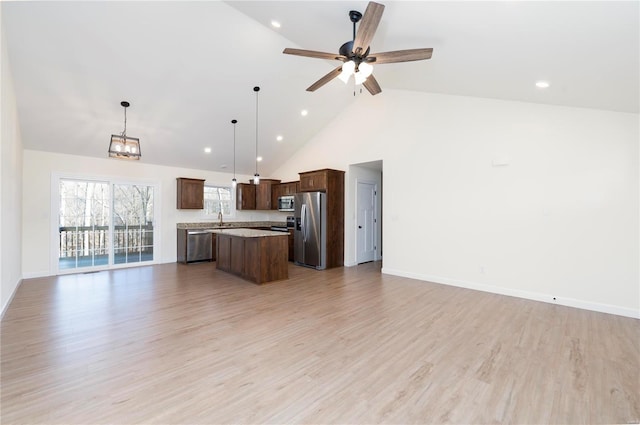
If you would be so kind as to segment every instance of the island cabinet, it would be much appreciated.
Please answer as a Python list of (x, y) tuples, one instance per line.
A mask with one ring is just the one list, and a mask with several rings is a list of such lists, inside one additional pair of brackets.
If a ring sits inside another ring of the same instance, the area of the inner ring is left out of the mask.
[(281, 232), (276, 232), (251, 229), (230, 229), (214, 232), (217, 238), (217, 268), (245, 279), (259, 284), (288, 278), (288, 234)]
[(236, 187), (236, 210), (256, 210), (256, 186), (252, 184), (239, 183)]
[(204, 184), (205, 180), (200, 179), (186, 178), (180, 177), (182, 178), (177, 178), (177, 209), (204, 209)]

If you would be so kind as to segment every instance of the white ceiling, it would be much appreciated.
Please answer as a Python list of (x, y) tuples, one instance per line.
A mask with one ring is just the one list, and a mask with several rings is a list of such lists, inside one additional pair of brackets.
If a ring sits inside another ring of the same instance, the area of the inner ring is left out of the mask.
[[(7, 42), (25, 148), (106, 158), (109, 136), (122, 132), (123, 112), (119, 101), (129, 100), (127, 135), (141, 138), (143, 162), (229, 172), (233, 169), (233, 118), (237, 119), (237, 174), (253, 174), (255, 165), (256, 123), (255, 85), (261, 86), (259, 101), (258, 154), (265, 158), (259, 166), (260, 175), (267, 176), (355, 99), (353, 87), (336, 80), (310, 94), (304, 89), (340, 63), (281, 54), (285, 46), (334, 52), (353, 35), (348, 10), (365, 11), (366, 1), (112, 2), (13, 2), (1, 2), (3, 29)], [(639, 112), (640, 2), (617, 2), (472, 2), (382, 1), (387, 6), (372, 45), (372, 52), (425, 47), (435, 48), (432, 60), (375, 66), (374, 73), (383, 90), (401, 89), (631, 112)], [(538, 80), (549, 80), (551, 87), (543, 91), (533, 85)], [(283, 24), (279, 30), (270, 25), (272, 18)], [(302, 108), (310, 110), (307, 118), (299, 115)], [(211, 155), (202, 152), (207, 145), (213, 148)]]

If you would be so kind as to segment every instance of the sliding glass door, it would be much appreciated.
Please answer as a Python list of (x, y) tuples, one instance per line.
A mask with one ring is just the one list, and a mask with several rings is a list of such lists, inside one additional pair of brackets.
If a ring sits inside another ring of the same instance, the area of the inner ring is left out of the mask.
[(114, 264), (131, 263), (149, 261), (153, 261), (153, 187), (149, 186), (114, 184), (113, 189), (114, 196), (113, 208), (114, 238)]
[(61, 178), (59, 182), (58, 245), (58, 271), (66, 271), (82, 269), (107, 268), (114, 265), (150, 262), (154, 261), (154, 186), (148, 185), (114, 183), (103, 181)]

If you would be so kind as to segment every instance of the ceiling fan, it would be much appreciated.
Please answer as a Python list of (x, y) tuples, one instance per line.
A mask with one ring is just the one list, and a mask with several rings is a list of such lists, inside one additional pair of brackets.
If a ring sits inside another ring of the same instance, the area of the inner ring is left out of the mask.
[[(351, 75), (354, 75), (355, 83), (363, 85), (374, 96), (382, 91), (376, 79), (372, 74), (373, 68), (371, 64), (380, 64), (404, 62), (431, 59), (433, 48), (412, 49), (370, 54), (370, 43), (380, 22), (385, 6), (374, 2), (369, 2), (364, 15), (357, 11), (349, 11), (350, 20), (353, 24), (353, 40), (345, 43), (340, 47), (338, 55), (330, 53), (300, 49), (287, 48), (282, 52), (286, 54), (341, 61), (344, 63), (327, 74), (310, 86), (306, 90), (312, 92), (321, 87), (336, 77), (347, 83)], [(356, 34), (356, 24), (362, 20)]]

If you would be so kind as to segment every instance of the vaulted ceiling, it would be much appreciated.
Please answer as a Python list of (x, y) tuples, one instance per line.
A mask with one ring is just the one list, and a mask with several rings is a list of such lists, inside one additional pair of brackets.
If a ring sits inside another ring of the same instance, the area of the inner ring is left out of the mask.
[[(257, 133), (260, 174), (266, 177), (359, 96), (371, 96), (336, 79), (312, 94), (304, 89), (340, 63), (281, 54), (285, 47), (334, 52), (353, 35), (348, 11), (366, 9), (366, 1), (86, 2), (2, 2), (2, 19), (16, 95), (24, 148), (106, 158), (109, 136), (123, 131), (122, 99), (132, 103), (127, 113), (127, 135), (140, 138), (144, 162), (218, 171), (233, 172), (233, 119), (238, 119), (236, 165), (238, 174), (254, 174)], [(387, 6), (372, 44), (372, 52), (425, 47), (435, 48), (432, 60), (373, 66), (375, 75), (383, 90), (400, 89), (639, 113), (640, 6), (639, 2), (457, 2), (381, 1)], [(548, 90), (534, 87), (538, 79), (550, 82)], [(259, 86), (257, 131), (255, 86)], [(271, 20), (279, 21), (280, 28), (272, 27)]]

